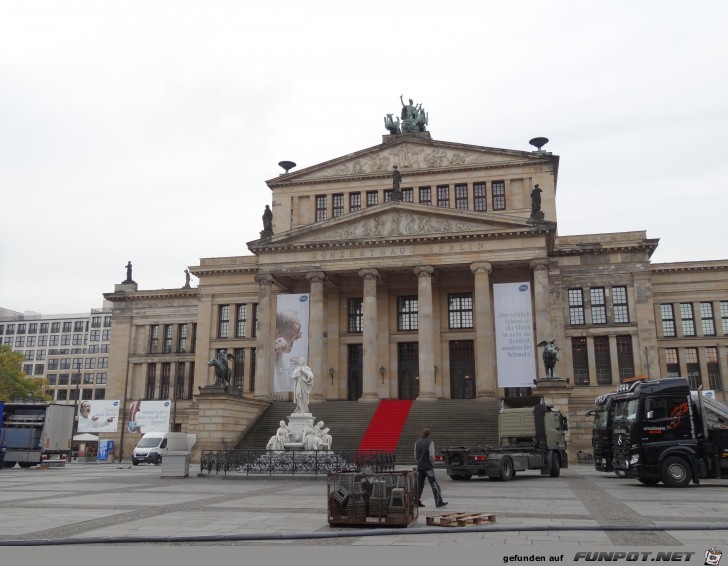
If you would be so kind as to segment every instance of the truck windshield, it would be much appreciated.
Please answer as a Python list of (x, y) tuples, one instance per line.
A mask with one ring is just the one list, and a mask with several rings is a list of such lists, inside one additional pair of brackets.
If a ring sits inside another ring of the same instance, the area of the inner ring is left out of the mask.
[(158, 446), (162, 439), (158, 437), (153, 438), (143, 438), (137, 443), (137, 448), (150, 448)]
[(619, 401), (615, 403), (614, 410), (614, 421), (622, 421), (630, 424), (634, 422), (636, 418), (638, 405), (638, 399)]
[(597, 410), (594, 414), (593, 430), (603, 430), (607, 428), (608, 412), (605, 410)]

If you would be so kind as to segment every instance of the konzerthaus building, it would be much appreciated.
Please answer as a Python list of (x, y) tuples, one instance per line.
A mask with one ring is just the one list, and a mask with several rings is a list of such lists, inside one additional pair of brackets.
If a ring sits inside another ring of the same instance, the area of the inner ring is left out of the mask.
[[(636, 376), (683, 376), (724, 400), (722, 372), (728, 367), (728, 261), (653, 264), (649, 261), (659, 242), (642, 231), (562, 236), (557, 231), (556, 195), (560, 157), (542, 149), (544, 138), (531, 139), (534, 151), (503, 149), (433, 140), (412, 104), (403, 107), (401, 123), (386, 122), (390, 131), (377, 145), (293, 172), (293, 163), (281, 162), (286, 172), (266, 182), (271, 192), (271, 214), (265, 213), (259, 238), (248, 241), (249, 255), (204, 259), (188, 270), (200, 279), (198, 288), (140, 290), (130, 276), (104, 297), (113, 303), (112, 350), (106, 399), (172, 399), (172, 429), (197, 433), (198, 449), (231, 447), (247, 425), (272, 402), (288, 401), (286, 369), (296, 357), (305, 357), (316, 378), (311, 403), (341, 400), (368, 402), (384, 399), (409, 399), (435, 403), (439, 400), (540, 394), (569, 414), (572, 448), (590, 449), (590, 423), (585, 415), (597, 395), (613, 390), (620, 381)], [(232, 374), (230, 388), (215, 387), (215, 373), (208, 360), (227, 356)], [(552, 380), (542, 361), (543, 343), (552, 341), (559, 349)]]

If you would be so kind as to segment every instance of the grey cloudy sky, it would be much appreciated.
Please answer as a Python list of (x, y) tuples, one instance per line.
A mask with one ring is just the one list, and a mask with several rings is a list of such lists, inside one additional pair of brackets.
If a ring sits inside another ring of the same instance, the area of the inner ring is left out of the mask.
[(280, 174), (279, 160), (295, 160), (299, 169), (381, 143), (384, 114), (400, 112), (399, 94), (425, 106), (433, 139), (530, 152), (529, 138), (546, 135), (551, 141), (544, 149), (561, 156), (557, 193), (559, 235), (641, 230), (660, 241), (654, 262), (727, 259), (725, 221), (728, 168), (723, 139), (728, 128), (728, 40), (725, 33), (728, 5), (725, 1), (492, 1), (408, 2), (374, 0), (364, 3), (314, 2), (162, 1), (0, 1), (0, 307), (48, 314), (82, 312), (101, 306), (103, 295), (124, 279), (126, 262), (131, 259), (140, 289), (178, 288), (184, 284), (184, 269), (205, 257), (249, 255), (245, 243), (259, 237), (263, 208), (272, 201), (265, 181)]

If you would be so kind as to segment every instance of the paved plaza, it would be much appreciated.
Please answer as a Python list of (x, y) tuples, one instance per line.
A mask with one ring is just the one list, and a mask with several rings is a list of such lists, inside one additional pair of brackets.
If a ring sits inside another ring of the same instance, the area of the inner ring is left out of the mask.
[[(620, 549), (694, 551), (702, 554), (711, 547), (728, 549), (728, 481), (711, 480), (683, 489), (643, 486), (636, 481), (597, 472), (590, 466), (580, 465), (563, 470), (560, 478), (541, 477), (537, 472), (520, 473), (510, 482), (480, 480), (453, 482), (441, 471), (437, 471), (448, 507), (436, 510), (429, 485), (426, 489), (417, 522), (408, 528), (331, 527), (328, 523), (326, 477), (289, 477), (199, 476), (199, 466), (191, 465), (189, 478), (162, 478), (161, 467), (113, 463), (73, 463), (59, 469), (0, 469), (0, 543), (3, 557), (13, 548), (44, 547), (87, 549), (91, 546), (142, 545), (150, 549), (164, 546), (207, 547), (316, 547), (347, 548), (351, 554), (357, 548), (421, 547), (436, 551), (490, 551), (499, 556), (514, 549), (568, 556), (579, 550)], [(439, 527), (426, 525), (427, 515), (440, 515), (446, 511), (495, 514), (495, 523), (469, 527)], [(609, 530), (623, 526), (630, 530)]]

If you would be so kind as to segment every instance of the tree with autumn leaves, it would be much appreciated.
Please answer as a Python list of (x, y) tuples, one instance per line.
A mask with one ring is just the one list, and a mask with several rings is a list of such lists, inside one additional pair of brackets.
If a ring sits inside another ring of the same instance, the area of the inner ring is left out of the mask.
[(24, 358), (23, 354), (14, 351), (8, 346), (4, 345), (0, 345), (0, 401), (11, 402), (21, 399), (49, 399), (44, 393), (45, 383), (43, 379), (30, 377), (23, 373), (21, 369)]

